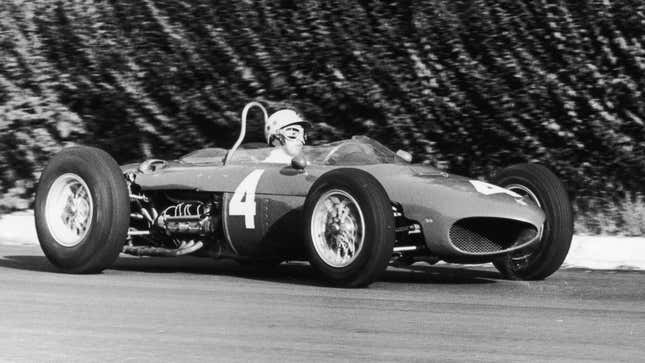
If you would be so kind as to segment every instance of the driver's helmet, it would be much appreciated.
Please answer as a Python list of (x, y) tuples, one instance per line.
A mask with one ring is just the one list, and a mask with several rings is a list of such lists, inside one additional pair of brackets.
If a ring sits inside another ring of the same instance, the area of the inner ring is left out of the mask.
[(270, 115), (266, 121), (265, 128), (265, 137), (268, 144), (272, 145), (275, 140), (279, 140), (283, 144), (288, 140), (300, 141), (303, 145), (306, 141), (306, 135), (303, 128), (310, 124), (302, 118), (296, 111), (289, 109), (282, 109)]

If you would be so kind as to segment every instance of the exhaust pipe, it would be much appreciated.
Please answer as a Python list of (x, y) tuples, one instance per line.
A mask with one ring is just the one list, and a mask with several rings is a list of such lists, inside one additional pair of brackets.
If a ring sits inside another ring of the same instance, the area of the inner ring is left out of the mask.
[(187, 242), (183, 241), (179, 248), (175, 249), (163, 248), (164, 247), (141, 246), (133, 246), (125, 245), (122, 251), (123, 253), (137, 256), (166, 257), (173, 257), (185, 255), (192, 253), (203, 247), (203, 242), (191, 240)]

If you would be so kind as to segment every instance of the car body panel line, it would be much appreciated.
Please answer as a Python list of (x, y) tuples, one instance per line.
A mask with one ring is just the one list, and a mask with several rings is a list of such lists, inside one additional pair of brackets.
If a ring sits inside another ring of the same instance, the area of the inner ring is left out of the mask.
[(231, 195), (230, 193), (223, 193), (222, 200), (222, 226), (224, 234), (225, 239), (227, 244), (236, 255), (240, 255), (239, 254), (232, 241), (229, 230), (228, 221), (228, 206), (230, 201)]

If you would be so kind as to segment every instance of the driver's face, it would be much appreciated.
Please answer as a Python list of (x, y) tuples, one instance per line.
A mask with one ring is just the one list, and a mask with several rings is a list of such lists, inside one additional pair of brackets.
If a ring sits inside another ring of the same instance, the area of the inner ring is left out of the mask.
[(294, 157), (298, 155), (302, 152), (303, 146), (302, 142), (289, 140), (287, 139), (284, 144), (283, 147), (287, 154), (288, 154), (292, 157)]
[(291, 125), (279, 130), (284, 137), (284, 150), (292, 157), (296, 156), (302, 152), (303, 145), (305, 144), (305, 137), (304, 128), (300, 125)]
[(300, 125), (290, 125), (280, 130), (280, 133), (284, 136), (286, 140), (297, 141), (301, 142), (304, 145), (306, 141), (306, 137), (304, 132), (304, 128)]

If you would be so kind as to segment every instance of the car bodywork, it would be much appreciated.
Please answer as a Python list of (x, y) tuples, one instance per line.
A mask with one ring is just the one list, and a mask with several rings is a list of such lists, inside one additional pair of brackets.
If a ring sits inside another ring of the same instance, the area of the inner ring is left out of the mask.
[[(231, 150), (217, 148), (201, 149), (174, 161), (150, 160), (140, 164), (129, 164), (122, 167), (129, 184), (134, 203), (144, 200), (151, 206), (160, 205), (157, 209), (132, 214), (157, 230), (156, 236), (175, 234), (186, 236), (193, 234), (203, 244), (194, 252), (216, 257), (229, 257), (239, 259), (307, 259), (303, 249), (303, 205), (313, 183), (323, 174), (336, 168), (356, 168), (368, 172), (382, 184), (391, 202), (396, 224), (396, 239), (393, 252), (394, 259), (407, 256), (466, 263), (491, 261), (494, 257), (526, 247), (539, 241), (545, 216), (541, 208), (530, 200), (503, 188), (480, 181), (449, 174), (426, 165), (408, 163), (381, 144), (365, 136), (318, 146), (306, 146), (303, 153), (307, 163), (305, 167), (263, 162), (272, 148), (258, 148)], [(134, 254), (146, 254), (137, 246), (150, 243), (150, 229), (133, 226), (125, 251)], [(169, 228), (168, 220), (175, 224)]]

